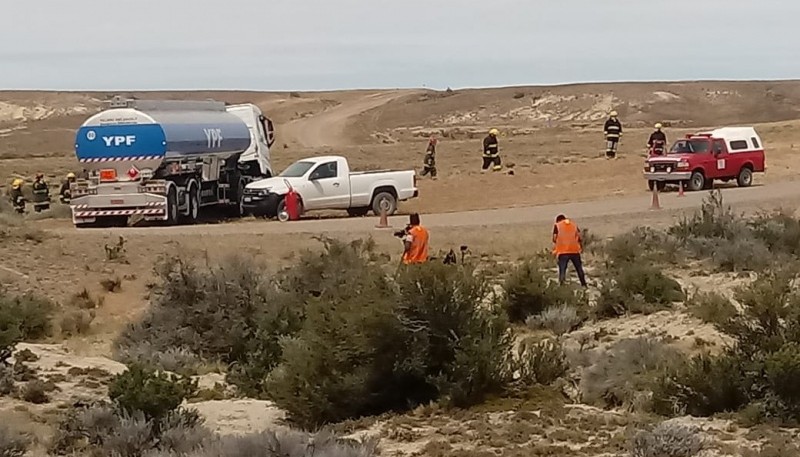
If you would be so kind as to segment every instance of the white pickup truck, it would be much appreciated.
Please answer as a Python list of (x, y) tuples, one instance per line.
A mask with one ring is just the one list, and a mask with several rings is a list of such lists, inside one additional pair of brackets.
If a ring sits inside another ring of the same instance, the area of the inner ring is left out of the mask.
[(347, 160), (340, 156), (325, 156), (303, 159), (294, 163), (276, 177), (257, 180), (247, 185), (244, 191), (244, 208), (247, 212), (257, 216), (275, 217), (285, 210), (284, 198), (290, 186), (299, 194), (301, 202), (301, 213), (316, 210), (346, 210), (350, 216), (364, 216), (371, 210), (378, 216), (384, 209), (389, 216), (397, 211), (398, 202), (418, 197), (415, 171), (377, 171), (351, 172)]

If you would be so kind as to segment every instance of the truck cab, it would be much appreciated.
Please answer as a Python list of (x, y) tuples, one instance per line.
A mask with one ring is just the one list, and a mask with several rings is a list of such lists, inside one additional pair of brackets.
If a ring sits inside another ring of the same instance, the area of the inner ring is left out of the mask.
[(655, 188), (661, 190), (668, 184), (682, 184), (687, 190), (696, 191), (712, 188), (713, 180), (729, 181), (735, 179), (740, 188), (752, 185), (753, 173), (765, 172), (765, 151), (760, 137), (753, 127), (726, 127), (707, 132), (694, 133), (676, 141), (665, 155), (649, 157), (644, 166), (644, 176), (651, 190)]

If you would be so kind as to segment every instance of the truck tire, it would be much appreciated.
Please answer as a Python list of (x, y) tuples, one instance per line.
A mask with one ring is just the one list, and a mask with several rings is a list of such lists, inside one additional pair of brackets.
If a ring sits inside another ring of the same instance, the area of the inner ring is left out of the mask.
[(188, 198), (188, 206), (189, 204), (188, 213), (186, 220), (188, 223), (193, 224), (197, 222), (199, 216), (200, 200), (199, 190), (197, 186), (195, 185), (190, 187), (187, 198)]
[(740, 171), (737, 180), (737, 185), (740, 187), (747, 187), (751, 186), (753, 178), (752, 170), (747, 167), (743, 167)]
[(164, 222), (164, 224), (169, 226), (178, 224), (179, 218), (179, 213), (177, 193), (177, 188), (173, 185), (168, 187), (166, 211), (167, 211), (167, 218)]
[(692, 174), (688, 183), (687, 190), (692, 191), (699, 191), (703, 190), (706, 186), (706, 179), (701, 171), (696, 171), (692, 173)]
[(372, 211), (376, 216), (380, 216), (382, 209), (385, 209), (387, 215), (390, 216), (396, 212), (397, 208), (397, 202), (396, 198), (392, 193), (386, 192), (380, 192), (374, 196), (372, 203)]
[(351, 208), (347, 209), (347, 212), (350, 217), (363, 217), (367, 215), (369, 213), (370, 209), (369, 207), (359, 207), (355, 208)]

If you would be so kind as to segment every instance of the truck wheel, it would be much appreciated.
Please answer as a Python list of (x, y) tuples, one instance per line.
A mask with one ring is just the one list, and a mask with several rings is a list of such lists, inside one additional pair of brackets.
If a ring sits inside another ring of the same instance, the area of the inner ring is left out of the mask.
[(385, 210), (387, 215), (390, 216), (396, 212), (397, 208), (397, 201), (394, 195), (388, 192), (379, 192), (373, 199), (372, 206), (372, 210), (375, 215), (378, 216), (380, 215), (382, 210)]
[(246, 210), (244, 204), (244, 196), (245, 184), (244, 180), (240, 179), (238, 183), (237, 190), (236, 200), (237, 204), (236, 209), (236, 217), (244, 217), (246, 214)]
[(739, 187), (749, 187), (752, 183), (753, 177), (752, 170), (746, 167), (739, 172), (737, 179), (737, 183)]
[(347, 209), (347, 212), (350, 217), (363, 217), (367, 215), (371, 208), (367, 207), (359, 207), (357, 208), (351, 208)]
[(187, 220), (191, 225), (197, 222), (199, 215), (200, 200), (199, 195), (199, 191), (197, 186), (192, 186), (189, 191), (188, 196), (188, 203), (189, 207)]
[(692, 174), (688, 183), (688, 190), (693, 191), (700, 191), (704, 189), (706, 185), (706, 180), (701, 171), (696, 171), (692, 173)]
[(179, 215), (178, 203), (177, 194), (177, 190), (175, 186), (169, 186), (167, 197), (167, 203), (166, 207), (167, 215), (167, 219), (163, 222), (167, 225), (175, 225), (178, 223)]

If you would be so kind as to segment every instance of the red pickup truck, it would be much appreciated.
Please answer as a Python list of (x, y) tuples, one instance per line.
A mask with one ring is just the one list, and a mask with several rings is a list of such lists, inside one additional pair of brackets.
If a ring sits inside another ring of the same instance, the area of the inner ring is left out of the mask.
[(753, 180), (753, 173), (765, 171), (765, 153), (761, 139), (753, 127), (724, 127), (712, 131), (686, 135), (684, 139), (677, 140), (667, 154), (660, 156), (651, 156), (644, 165), (644, 176), (651, 191), (656, 187), (661, 191), (668, 184), (678, 184), (682, 182), (686, 190), (695, 191), (712, 188), (713, 180), (729, 181), (735, 179), (740, 188), (750, 186)]

